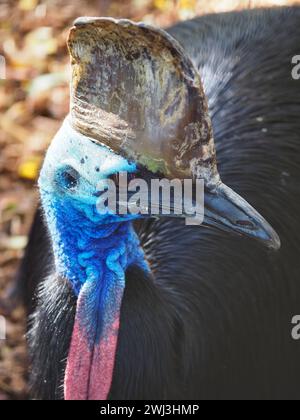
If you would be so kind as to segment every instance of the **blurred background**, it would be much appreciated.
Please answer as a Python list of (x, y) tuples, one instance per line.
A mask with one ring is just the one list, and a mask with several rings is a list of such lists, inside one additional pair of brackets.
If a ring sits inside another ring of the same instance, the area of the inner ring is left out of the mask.
[(2, 341), (0, 333), (0, 400), (11, 399), (25, 399), (28, 394), (26, 373), (27, 369), (25, 338), (25, 316), (22, 307), (9, 305), (9, 295), (12, 289), (14, 275), (27, 241), (27, 235), (37, 201), (36, 181), (45, 150), (68, 110), (69, 96), (68, 88), (69, 72), (69, 60), (66, 48), (66, 38), (73, 20), (80, 15), (121, 17), (145, 21), (159, 26), (166, 27), (178, 21), (205, 14), (259, 7), (266, 7), (299, 4), (299, 0), (120, 0), (0, 0), (0, 321), (6, 319), (6, 339)]

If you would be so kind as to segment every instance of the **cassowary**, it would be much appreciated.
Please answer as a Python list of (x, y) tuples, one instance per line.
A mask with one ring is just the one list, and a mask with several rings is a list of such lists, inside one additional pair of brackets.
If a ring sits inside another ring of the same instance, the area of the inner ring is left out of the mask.
[[(29, 341), (31, 356), (31, 380), (33, 397), (44, 399), (298, 399), (300, 390), (300, 343), (291, 339), (292, 317), (300, 312), (299, 250), (300, 218), (300, 83), (292, 78), (292, 58), (300, 52), (300, 8), (282, 8), (206, 16), (178, 24), (165, 32), (142, 24), (106, 19), (79, 19), (71, 31), (68, 44), (73, 66), (71, 111), (48, 151), (40, 178), (41, 208), (37, 213), (20, 273), (20, 278), (30, 313)], [(114, 178), (119, 171), (126, 171), (133, 177), (203, 178), (205, 182), (205, 218), (203, 227), (187, 226), (181, 218), (100, 215), (96, 210), (96, 184), (103, 178)], [(273, 229), (247, 202), (254, 206), (278, 232), (281, 242)], [(246, 202), (222, 183), (220, 179), (248, 201)], [(217, 171), (214, 141), (218, 158)]]

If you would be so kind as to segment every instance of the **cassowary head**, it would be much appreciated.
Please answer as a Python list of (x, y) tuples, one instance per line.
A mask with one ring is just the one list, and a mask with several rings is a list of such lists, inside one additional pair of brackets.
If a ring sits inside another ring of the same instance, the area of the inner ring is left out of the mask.
[(278, 236), (266, 221), (243, 199), (222, 183), (217, 168), (212, 126), (199, 74), (179, 44), (165, 32), (143, 24), (136, 24), (126, 20), (117, 21), (103, 18), (80, 18), (71, 30), (68, 43), (73, 69), (71, 96), (71, 111), (48, 151), (39, 182), (43, 206), (52, 239), (57, 270), (70, 281), (78, 298), (76, 319), (66, 372), (65, 389), (66, 398), (106, 398), (111, 384), (126, 268), (135, 262), (149, 270), (135, 233), (128, 223), (121, 223), (140, 216), (111, 214), (101, 214), (97, 211), (98, 183), (107, 178), (113, 178), (118, 172), (125, 171), (132, 177), (205, 180), (205, 224), (260, 240), (269, 247), (277, 249), (280, 244)]
[[(218, 173), (212, 126), (208, 111), (207, 103), (199, 75), (193, 64), (178, 43), (164, 31), (142, 24), (137, 24), (124, 20), (118, 21), (100, 18), (79, 18), (70, 32), (68, 44), (73, 66), (70, 123), (74, 129), (102, 147), (106, 146), (109, 151), (115, 154), (115, 159), (125, 158), (136, 170), (136, 174), (142, 176), (146, 173), (154, 178), (164, 177), (172, 179), (195, 178), (204, 179), (206, 188), (206, 214), (205, 223), (259, 239), (269, 246), (277, 248), (279, 243), (278, 237), (272, 229), (258, 213), (242, 199), (222, 183)], [(111, 166), (112, 174), (119, 168)], [(103, 167), (98, 166), (103, 174)]]

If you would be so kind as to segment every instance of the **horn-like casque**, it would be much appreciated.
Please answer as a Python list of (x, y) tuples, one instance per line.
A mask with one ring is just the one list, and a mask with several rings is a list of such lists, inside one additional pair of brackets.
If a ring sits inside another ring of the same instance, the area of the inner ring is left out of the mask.
[(68, 45), (72, 61), (71, 116), (72, 124), (77, 131), (109, 147), (116, 152), (145, 166), (153, 172), (159, 172), (169, 177), (189, 177), (193, 176), (205, 179), (208, 185), (218, 184), (219, 180), (211, 121), (209, 116), (207, 103), (198, 72), (177, 41), (164, 31), (141, 23), (136, 23), (126, 20), (116, 20), (104, 18), (80, 18), (75, 23), (70, 33)]

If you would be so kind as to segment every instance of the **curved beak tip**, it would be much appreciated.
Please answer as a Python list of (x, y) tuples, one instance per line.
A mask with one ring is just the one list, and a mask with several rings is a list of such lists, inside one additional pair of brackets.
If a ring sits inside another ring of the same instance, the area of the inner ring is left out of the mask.
[(269, 233), (268, 237), (264, 240), (262, 239), (261, 241), (265, 243), (265, 244), (270, 250), (275, 251), (279, 251), (281, 247), (281, 241), (279, 236), (275, 230), (269, 225), (271, 230)]
[(206, 192), (205, 197), (205, 221), (206, 225), (215, 227), (221, 230), (234, 232), (242, 236), (252, 238), (258, 241), (268, 248), (274, 251), (278, 251), (281, 247), (281, 241), (279, 235), (263, 217), (246, 201), (236, 193), (224, 184), (220, 184), (215, 190)]
[(252, 238), (258, 241), (263, 245), (269, 249), (273, 251), (278, 251), (281, 247), (281, 241), (279, 236), (276, 231), (272, 228), (268, 222), (263, 219), (258, 226), (254, 224), (253, 230), (245, 230), (244, 232), (240, 231), (242, 235)]

